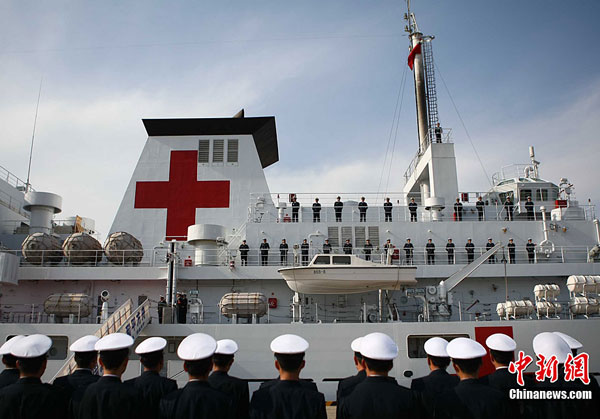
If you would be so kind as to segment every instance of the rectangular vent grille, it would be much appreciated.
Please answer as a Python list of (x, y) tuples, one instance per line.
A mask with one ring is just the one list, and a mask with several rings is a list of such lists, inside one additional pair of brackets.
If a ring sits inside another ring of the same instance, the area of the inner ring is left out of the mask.
[(340, 229), (342, 229), (341, 236), (342, 234), (341, 240), (342, 238), (341, 245), (345, 244), (346, 240), (350, 240), (350, 244), (351, 243), (353, 242), (352, 231), (352, 226), (344, 226)]
[(239, 147), (237, 139), (230, 139), (232, 140), (228, 140), (227, 153), (227, 162), (230, 163), (237, 163), (238, 161), (238, 147)]
[(209, 163), (209, 159), (210, 141), (208, 140), (199, 140), (199, 144), (198, 161), (200, 163)]
[(220, 139), (222, 140), (214, 140), (213, 143), (213, 157), (212, 161), (215, 163), (222, 163), (224, 158), (224, 140)]
[(378, 241), (380, 240), (379, 235), (379, 227), (377, 226), (369, 226), (368, 229), (368, 237), (373, 245), (374, 246), (379, 246), (380, 242)]
[(354, 230), (355, 240), (355, 246), (358, 247), (363, 247), (366, 241), (365, 232), (365, 227), (363, 226), (356, 226)]
[(339, 231), (338, 227), (328, 227), (328, 237), (330, 245), (335, 248), (340, 246), (339, 239)]

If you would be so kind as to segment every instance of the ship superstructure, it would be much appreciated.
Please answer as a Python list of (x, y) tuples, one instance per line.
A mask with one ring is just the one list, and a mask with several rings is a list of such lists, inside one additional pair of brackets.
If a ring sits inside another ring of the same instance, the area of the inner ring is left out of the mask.
[[(422, 35), (410, 10), (407, 16), (410, 45), (409, 62), (414, 74), (417, 112), (418, 150), (406, 173), (396, 180), (403, 190), (387, 194), (353, 191), (271, 192), (263, 170), (279, 160), (275, 117), (246, 117), (242, 111), (232, 118), (143, 119), (148, 137), (104, 244), (94, 239), (94, 221), (77, 216), (60, 221), (61, 196), (36, 191), (5, 170), (0, 181), (0, 239), (5, 249), (0, 253), (2, 338), (19, 333), (44, 332), (53, 336), (55, 348), (47, 375), (53, 375), (66, 363), (68, 342), (84, 334), (127, 327), (137, 335), (162, 335), (170, 340), (165, 373), (184, 379), (174, 348), (185, 335), (197, 330), (238, 340), (241, 350), (236, 367), (243, 378), (260, 380), (274, 375), (264, 341), (284, 331), (294, 330), (311, 341), (307, 374), (313, 376), (331, 398), (337, 378), (350, 374), (352, 365), (345, 360), (352, 338), (370, 331), (385, 331), (397, 339), (404, 357), (395, 366), (396, 375), (404, 380), (425, 370), (423, 343), (429, 336), (470, 336), (480, 340), (500, 330), (517, 337), (522, 348), (531, 352), (531, 338), (540, 330), (559, 330), (573, 334), (591, 350), (600, 351), (600, 340), (588, 331), (596, 326), (600, 306), (597, 301), (600, 232), (593, 206), (580, 205), (574, 198), (572, 185), (564, 178), (558, 184), (544, 180), (532, 147), (529, 164), (505, 167), (494, 177), (491, 189), (477, 192), (459, 190), (454, 145), (448, 129), (439, 126), (431, 36)], [(317, 275), (347, 256), (408, 272), (416, 284), (339, 292), (318, 285), (313, 293), (303, 293), (278, 271), (294, 268)], [(176, 324), (176, 310), (163, 312), (164, 324), (158, 324), (157, 297), (164, 294), (168, 304), (175, 304), (177, 291), (188, 294), (187, 324)], [(331, 247), (326, 267), (315, 264), (324, 253), (326, 239)], [(472, 257), (464, 246), (470, 238), (474, 245)], [(132, 362), (128, 374), (133, 376), (140, 364)], [(284, 238), (289, 246), (286, 253), (279, 249)], [(313, 206), (318, 197), (320, 205), (317, 218)], [(511, 238), (515, 244), (513, 256), (507, 245)], [(404, 246), (409, 238), (413, 246), (409, 253)], [(391, 214), (383, 203), (390, 197)], [(536, 247), (527, 249), (529, 238)], [(411, 212), (412, 198), (418, 207)]]

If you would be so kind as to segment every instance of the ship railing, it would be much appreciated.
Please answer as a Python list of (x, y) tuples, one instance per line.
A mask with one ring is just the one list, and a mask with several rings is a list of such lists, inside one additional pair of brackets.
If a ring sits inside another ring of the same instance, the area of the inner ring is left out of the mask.
[[(411, 252), (403, 249), (403, 244), (388, 252), (384, 249), (383, 245), (375, 245), (370, 252), (363, 247), (354, 246), (351, 250), (341, 247), (332, 247), (331, 253), (336, 255), (345, 254), (350, 254), (375, 263), (399, 265), (464, 265), (470, 263), (470, 256), (465, 247), (465, 243), (455, 242), (454, 252), (448, 252), (445, 247), (446, 242), (438, 242), (432, 254), (425, 246), (414, 246)], [(506, 260), (507, 265), (518, 264), (573, 263), (590, 263), (589, 252), (593, 246), (556, 246), (554, 252), (549, 254), (543, 252), (536, 246), (533, 253), (529, 253), (524, 242), (516, 244), (514, 256), (505, 249), (489, 259), (487, 264), (502, 264)], [(240, 251), (230, 250), (230, 259), (234, 261), (235, 266), (307, 266), (316, 254), (323, 254), (322, 246), (309, 246), (308, 253), (302, 254), (301, 248), (293, 249), (300, 243), (288, 243), (289, 250), (285, 253), (278, 249), (279, 243), (271, 243), (272, 248), (265, 253), (255, 246), (250, 248), (246, 258), (242, 258)], [(485, 253), (487, 249), (485, 246), (478, 246), (473, 249), (473, 260)]]
[(403, 176), (406, 184), (414, 172), (420, 160), (420, 159), (427, 150), (431, 143), (452, 143), (452, 128), (443, 127), (440, 135), (436, 134), (435, 128), (430, 128), (427, 133), (425, 143), (425, 148), (419, 149), (409, 164)]
[[(410, 209), (400, 199), (392, 202), (392, 211), (387, 213), (383, 206), (370, 204), (367, 200), (368, 207), (363, 217), (356, 202), (345, 203), (340, 213), (331, 205), (322, 205), (319, 213), (315, 214), (311, 204), (301, 204), (296, 214), (289, 205), (283, 212), (275, 207), (251, 207), (249, 213), (249, 223), (362, 223), (409, 222), (413, 220)], [(509, 207), (499, 202), (492, 202), (486, 201), (481, 216), (476, 205), (477, 198), (473, 200), (469, 199), (462, 200), (462, 218), (454, 215), (454, 203), (447, 204), (447, 210), (440, 214), (435, 214), (419, 205), (416, 214), (416, 222), (492, 221), (536, 221), (541, 220), (541, 205), (534, 205), (533, 213), (529, 214), (525, 206), (525, 201), (519, 201), (514, 204), (512, 213), (509, 212)], [(579, 211), (568, 213), (568, 220), (593, 220), (595, 216), (595, 205), (578, 205)], [(550, 214), (551, 210), (555, 208), (544, 205), (545, 213)], [(465, 193), (471, 195), (484, 193)]]
[[(19, 190), (26, 193), (27, 183), (12, 173), (7, 169), (0, 165), (0, 178), (6, 182), (11, 186)], [(29, 191), (35, 191), (30, 184), (29, 186)]]
[[(279, 247), (280, 241), (272, 241), (265, 260), (259, 246), (260, 240), (255, 243), (250, 242), (247, 257), (243, 258), (240, 250), (236, 247), (212, 249), (203, 249), (200, 257), (192, 246), (177, 249), (177, 265), (184, 268), (198, 265), (229, 266), (232, 261), (235, 266), (292, 266), (310, 262), (314, 255), (323, 253), (322, 243), (309, 242), (308, 254), (303, 255), (300, 247), (301, 243), (288, 243), (287, 257), (283, 257)], [(143, 258), (138, 262), (129, 262), (131, 254), (136, 254), (137, 250), (119, 252), (121, 256), (113, 254), (110, 262), (100, 251), (78, 251), (77, 256), (65, 257), (60, 250), (40, 250), (27, 252), (26, 258), (21, 251), (7, 251), (21, 258), (20, 266), (33, 268), (90, 267), (116, 268), (145, 267), (165, 267), (167, 263), (167, 249), (156, 248), (143, 250)], [(545, 263), (583, 263), (590, 262), (590, 251), (593, 246), (555, 246), (554, 252), (546, 253), (536, 246), (531, 260), (523, 239), (515, 239), (515, 261), (510, 260), (510, 255), (507, 249), (503, 251), (508, 264)], [(433, 259), (428, 260), (424, 242), (413, 243), (412, 259), (403, 247), (404, 243), (394, 244), (394, 253), (390, 255), (391, 263), (400, 265), (455, 264), (465, 264), (470, 261), (463, 242), (455, 241), (454, 259), (450, 261), (445, 247), (446, 241), (433, 241), (436, 246)], [(352, 247), (351, 254), (378, 263), (389, 263), (383, 244), (373, 243), (373, 248), (369, 254), (362, 245)], [(473, 252), (475, 258), (486, 251), (484, 243), (478, 243)], [(335, 254), (344, 254), (347, 250), (340, 246), (333, 246), (331, 252)], [(500, 263), (503, 253), (490, 260)]]
[(30, 214), (23, 209), (23, 199), (18, 199), (14, 197), (8, 193), (0, 190), (0, 204), (28, 219), (30, 218)]

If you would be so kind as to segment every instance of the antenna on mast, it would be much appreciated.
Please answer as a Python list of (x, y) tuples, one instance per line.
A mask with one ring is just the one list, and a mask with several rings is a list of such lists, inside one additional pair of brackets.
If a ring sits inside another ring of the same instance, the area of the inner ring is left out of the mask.
[(39, 106), (41, 95), (43, 79), (43, 75), (40, 80), (37, 102), (32, 135), (30, 151), (28, 168), (26, 184), (25, 193), (29, 192), (30, 186), (30, 177), (31, 169), (32, 157), (36, 127), (38, 114)]

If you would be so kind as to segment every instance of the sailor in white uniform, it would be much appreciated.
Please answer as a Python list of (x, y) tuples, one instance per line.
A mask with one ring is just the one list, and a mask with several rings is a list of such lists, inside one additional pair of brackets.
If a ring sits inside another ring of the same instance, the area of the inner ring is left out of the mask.
[(47, 335), (35, 334), (20, 339), (11, 346), (11, 354), (17, 359), (16, 363), (20, 376), (17, 382), (7, 386), (0, 390), (0, 418), (5, 419), (61, 418), (67, 416), (67, 399), (65, 395), (60, 389), (41, 382), (41, 376), (45, 373), (47, 362), (47, 355), (52, 346), (52, 341)]

